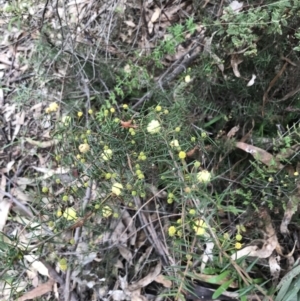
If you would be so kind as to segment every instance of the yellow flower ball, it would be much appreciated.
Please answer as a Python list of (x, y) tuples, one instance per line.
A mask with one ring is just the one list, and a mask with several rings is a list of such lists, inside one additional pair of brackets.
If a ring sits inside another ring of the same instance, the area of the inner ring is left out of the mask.
[(191, 193), (192, 191), (193, 190), (189, 187), (185, 187), (184, 190), (186, 193)]
[(124, 110), (127, 110), (128, 109), (128, 105), (127, 104), (123, 104), (123, 106), (122, 106)]
[(57, 103), (56, 102), (52, 102), (49, 106), (48, 109), (49, 107), (50, 112), (54, 112), (58, 110), (59, 107)]
[(211, 174), (210, 172), (206, 170), (203, 170), (197, 173), (197, 180), (201, 183), (206, 183), (210, 182), (211, 178)]
[(66, 195), (65, 194), (62, 198), (63, 201), (68, 201), (69, 197)]
[(63, 258), (59, 260), (58, 265), (60, 270), (64, 272), (66, 271), (68, 267), (67, 262), (68, 261), (64, 258)]
[(62, 211), (61, 210), (57, 210), (56, 215), (57, 217), (61, 217), (62, 215)]
[(110, 108), (110, 112), (113, 113), (115, 113), (115, 108)]
[(124, 186), (120, 183), (114, 183), (111, 189), (111, 190), (115, 195), (119, 196), (121, 194), (123, 187)]
[(91, 109), (89, 109), (88, 112), (91, 116), (93, 114), (93, 110)]
[(298, 176), (300, 174), (297, 172), (298, 171), (294, 172), (294, 176)]
[(242, 239), (242, 235), (241, 234), (237, 234), (235, 238), (236, 238), (237, 241), (241, 241)]
[(49, 188), (47, 187), (42, 187), (42, 192), (44, 193), (48, 193), (49, 192)]
[(109, 180), (110, 178), (111, 180), (111, 175), (112, 177), (111, 173), (106, 173), (105, 175), (105, 179)]
[(101, 154), (101, 158), (105, 161), (107, 161), (111, 159), (112, 157), (113, 152), (112, 151), (111, 149), (107, 149)]
[(68, 126), (71, 122), (71, 117), (66, 115), (65, 114), (62, 118), (62, 123), (66, 126)]
[(102, 209), (102, 213), (103, 217), (107, 218), (107, 217), (111, 216), (113, 212), (111, 208), (108, 206), (104, 206)]
[(176, 132), (180, 132), (181, 128), (180, 127), (176, 127), (175, 130)]
[(186, 153), (184, 151), (180, 151), (178, 156), (179, 156), (180, 159), (185, 159), (186, 157)]
[(190, 75), (186, 75), (185, 78), (185, 82), (188, 83), (192, 80), (191, 79)]
[(201, 162), (197, 161), (196, 162), (195, 160), (194, 165), (195, 168), (199, 168), (201, 166)]
[(179, 143), (178, 140), (174, 139), (176, 140), (172, 140), (169, 144), (171, 147), (172, 148), (174, 149), (175, 147), (177, 149), (179, 147)]
[(66, 218), (66, 219), (71, 221), (72, 220), (76, 220), (77, 218), (77, 214), (74, 208), (73, 207), (69, 207), (68, 209), (67, 207), (63, 214), (63, 217)]
[(195, 215), (196, 214), (196, 210), (194, 209), (190, 209), (189, 212), (190, 215)]
[(204, 234), (206, 231), (207, 226), (205, 222), (201, 219), (199, 220), (197, 220), (194, 225), (193, 228), (196, 234), (196, 235), (200, 236), (204, 235)]
[(237, 249), (241, 249), (242, 248), (242, 244), (240, 242), (236, 242), (235, 245), (236, 250)]
[(168, 233), (170, 237), (173, 237), (176, 233), (176, 227), (174, 226), (170, 226), (168, 230)]
[(170, 198), (168, 200), (167, 198), (167, 203), (170, 204), (172, 204), (174, 200)]
[(225, 240), (229, 240), (230, 238), (230, 234), (227, 232), (226, 231), (223, 235), (223, 237)]
[(151, 134), (159, 133), (161, 129), (161, 127), (159, 121), (155, 120), (153, 120), (148, 124), (147, 129), (147, 131)]
[(81, 111), (77, 113), (78, 118), (79, 117), (82, 117), (83, 115), (83, 111), (82, 113)]
[(163, 109), (162, 108), (159, 104), (157, 107), (156, 105), (155, 111), (159, 112)]
[(90, 150), (90, 146), (86, 143), (79, 145), (79, 151), (82, 153), (86, 153)]

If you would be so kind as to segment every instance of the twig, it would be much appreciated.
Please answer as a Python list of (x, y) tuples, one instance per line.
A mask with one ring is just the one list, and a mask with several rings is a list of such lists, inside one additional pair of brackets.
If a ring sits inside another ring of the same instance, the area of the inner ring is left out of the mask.
[(155, 85), (153, 89), (148, 92), (141, 98), (132, 106), (132, 110), (139, 106), (143, 103), (151, 98), (154, 92), (157, 88), (161, 88), (161, 89), (167, 85), (167, 83), (171, 82), (173, 80), (180, 74), (187, 69), (187, 68), (198, 56), (200, 52), (201, 51), (198, 51), (194, 54), (192, 54), (195, 49), (199, 47), (200, 43), (196, 43), (196, 45), (195, 45), (184, 54), (175, 62), (170, 66), (164, 74), (160, 77), (158, 81)]
[(0, 189), (0, 193), (9, 198), (18, 208), (22, 210), (24, 214), (31, 218), (33, 218), (39, 214), (32, 208), (31, 208), (35, 215), (23, 204), (11, 195), (11, 194), (4, 191)]

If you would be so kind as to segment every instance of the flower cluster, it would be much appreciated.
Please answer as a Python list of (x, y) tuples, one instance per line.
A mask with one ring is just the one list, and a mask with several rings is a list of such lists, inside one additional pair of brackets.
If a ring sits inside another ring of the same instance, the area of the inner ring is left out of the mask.
[(155, 134), (160, 132), (161, 128), (161, 126), (158, 120), (153, 120), (148, 124), (147, 129), (147, 131), (151, 134)]
[(180, 146), (178, 140), (174, 139), (175, 140), (172, 140), (169, 144), (172, 149), (180, 150)]
[(182, 151), (180, 151), (178, 155), (180, 159), (185, 159), (186, 157), (186, 152)]
[(113, 153), (111, 149), (107, 148), (108, 149), (103, 149), (105, 150), (101, 153), (101, 157), (104, 161), (108, 161), (112, 159), (112, 157)]
[(236, 226), (237, 230), (237, 235), (235, 237), (236, 240), (235, 244), (235, 248), (237, 249), (241, 249), (242, 247), (242, 243), (241, 243), (243, 236), (242, 238), (241, 232), (245, 232), (246, 230), (244, 226), (242, 225), (238, 225)]
[(174, 194), (172, 193), (168, 193), (167, 203), (170, 204), (172, 204), (174, 200)]
[(171, 237), (175, 236), (176, 232), (177, 231), (175, 226), (170, 226), (168, 230), (168, 233), (170, 237)]
[(79, 147), (79, 151), (82, 153), (87, 153), (90, 149), (90, 148), (89, 144), (85, 143), (84, 144), (80, 144)]
[(107, 218), (113, 214), (113, 210), (108, 206), (107, 205), (102, 208), (102, 213), (103, 217)]
[(66, 271), (68, 267), (67, 260), (64, 258), (63, 258), (59, 260), (58, 263), (59, 269), (64, 272)]
[(45, 110), (46, 113), (48, 114), (52, 112), (56, 112), (58, 110), (59, 106), (56, 102), (52, 102)]
[(211, 174), (210, 172), (206, 170), (203, 170), (197, 173), (197, 180), (201, 183), (209, 183), (211, 179)]
[(123, 187), (124, 186), (120, 183), (114, 183), (112, 186), (111, 190), (112, 192), (113, 193), (118, 196), (122, 193)]
[(195, 221), (193, 227), (194, 232), (195, 230), (196, 235), (201, 236), (203, 236), (206, 232), (207, 225), (202, 219), (198, 219), (200, 220)]
[(74, 208), (73, 207), (69, 207), (68, 209), (67, 207), (63, 214), (63, 217), (66, 218), (66, 219), (71, 221), (72, 220), (77, 220), (77, 214)]

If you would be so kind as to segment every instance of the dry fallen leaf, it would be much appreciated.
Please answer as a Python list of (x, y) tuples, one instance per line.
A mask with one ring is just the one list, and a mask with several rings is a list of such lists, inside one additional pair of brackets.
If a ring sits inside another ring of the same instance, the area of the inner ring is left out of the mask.
[(128, 286), (128, 291), (132, 292), (147, 286), (148, 285), (156, 279), (157, 277), (161, 272), (162, 266), (160, 261), (156, 266), (148, 275), (136, 282)]
[(236, 12), (238, 12), (242, 10), (243, 6), (243, 2), (239, 2), (235, 0), (233, 1), (229, 4), (229, 7)]
[(156, 22), (158, 19), (160, 15), (161, 11), (161, 10), (160, 8), (156, 8), (150, 20), (152, 23)]
[(0, 231), (2, 231), (6, 223), (11, 206), (11, 202), (10, 202), (6, 199), (2, 199), (4, 200), (0, 200)]
[[(206, 247), (203, 255), (202, 256), (202, 261), (200, 269), (200, 270), (202, 274), (204, 270), (208, 261), (210, 260), (211, 262), (213, 259), (213, 254), (214, 242), (208, 240), (206, 243)], [(209, 237), (210, 236), (206, 233), (203, 235)], [(210, 238), (206, 238), (208, 239)]]
[(270, 273), (271, 271), (272, 279), (273, 281), (278, 279), (280, 275), (281, 268), (279, 264), (280, 260), (280, 256), (272, 255), (271, 257), (270, 255), (269, 261)]
[(122, 245), (118, 245), (118, 249), (120, 253), (121, 256), (131, 265), (132, 265), (132, 260), (133, 256), (130, 250), (126, 247)]
[(261, 162), (268, 166), (275, 166), (279, 169), (282, 169), (284, 166), (280, 163), (278, 159), (276, 159), (273, 155), (262, 149), (246, 143), (242, 142), (238, 142), (236, 143), (236, 147), (237, 147), (252, 155), (256, 160)]
[(132, 27), (132, 28), (136, 27), (136, 26), (134, 22), (130, 20), (126, 21), (123, 22), (130, 27)]
[(235, 126), (227, 133), (227, 137), (230, 138), (231, 138), (238, 132), (240, 127), (239, 126), (238, 124), (237, 126)]
[(134, 124), (132, 124), (133, 120), (125, 121), (120, 120), (122, 121), (120, 121), (122, 128), (137, 128), (138, 126)]
[(18, 113), (16, 113), (15, 117), (15, 121), (12, 123), (16, 126), (15, 127), (13, 135), (12, 140), (14, 140), (19, 132), (19, 131), (21, 127), (24, 123), (25, 119), (25, 113), (26, 112), (22, 111)]
[(288, 202), (286, 208), (280, 227), (280, 232), (284, 235), (289, 235), (288, 225), (289, 225), (292, 218), (292, 217), (297, 210), (298, 206), (298, 201), (292, 195)]
[(35, 298), (39, 297), (47, 293), (52, 291), (55, 281), (53, 279), (49, 279), (47, 282), (42, 284), (30, 291), (24, 294), (22, 297), (18, 298), (18, 301), (22, 301), (31, 300)]
[(49, 276), (48, 268), (42, 263), (42, 262), (38, 260), (38, 256), (34, 255), (25, 255), (24, 258), (26, 260), (30, 263), (30, 267), (35, 270), (40, 274), (44, 276), (50, 277)]
[(258, 246), (248, 246), (238, 251), (232, 255), (231, 256), (232, 260), (236, 260), (244, 256), (256, 257), (261, 258), (269, 258), (275, 249), (281, 256), (281, 248), (278, 242), (276, 232), (272, 224), (272, 221), (270, 216), (266, 210), (262, 210), (260, 213), (260, 219), (264, 221), (264, 227), (263, 232), (265, 237), (264, 242), (264, 243), (261, 249), (258, 248)]
[(253, 74), (251, 80), (247, 83), (247, 87), (248, 87), (252, 86), (255, 82), (256, 76), (257, 75)]
[(233, 70), (235, 76), (239, 78), (241, 76), (239, 71), (238, 69), (238, 65), (244, 61), (236, 54), (233, 54), (231, 57), (231, 66)]
[(172, 286), (172, 281), (166, 278), (164, 275), (160, 274), (160, 275), (156, 277), (155, 282), (157, 282), (161, 284), (165, 287), (167, 288), (171, 288)]

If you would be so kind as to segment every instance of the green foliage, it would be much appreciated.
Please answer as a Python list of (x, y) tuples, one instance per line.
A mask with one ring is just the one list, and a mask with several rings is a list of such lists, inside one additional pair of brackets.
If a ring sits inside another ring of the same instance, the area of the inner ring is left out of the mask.
[[(41, 243), (51, 255), (51, 263), (58, 262), (63, 272), (74, 263), (56, 255), (55, 247), (62, 245), (70, 247), (75, 243), (72, 239), (65, 240), (63, 232), (79, 219), (84, 219), (84, 227), (90, 240), (87, 252), (98, 250), (100, 238), (109, 230), (110, 221), (117, 222), (124, 209), (130, 211), (132, 222), (143, 208), (137, 208), (133, 197), (141, 198), (156, 214), (161, 223), (159, 233), (177, 265), (170, 272), (174, 287), (167, 294), (179, 297), (193, 278), (217, 285), (213, 298), (217, 298), (235, 282), (242, 301), (247, 295), (258, 290), (257, 283), (265, 291), (274, 289), (271, 284), (257, 276), (261, 263), (243, 258), (233, 263), (230, 256), (253, 240), (261, 238), (259, 229), (245, 226), (253, 217), (252, 213), (266, 207), (272, 212), (275, 208), (283, 215), (288, 198), (292, 200), (295, 209), (298, 201), (296, 192), (299, 185), (299, 124), (295, 123), (299, 101), (296, 97), (290, 102), (276, 100), (290, 91), (291, 74), (278, 76), (278, 86), (271, 84), (285, 62), (283, 58), (291, 51), (290, 65), (299, 58), (294, 50), (299, 50), (300, 32), (293, 27), (293, 41), (287, 41), (289, 24), (297, 15), (300, 4), (295, 1), (270, 2), (264, 5), (246, 6), (240, 13), (225, 7), (222, 15), (215, 21), (206, 15), (206, 29), (217, 33), (211, 41), (211, 52), (202, 55), (180, 75), (162, 88), (155, 85), (156, 76), (162, 74), (166, 56), (176, 54), (178, 46), (186, 42), (188, 36), (195, 34), (198, 23), (193, 17), (168, 27), (166, 36), (144, 58), (136, 51), (128, 53), (128, 57), (120, 62), (115, 58), (105, 61), (104, 55), (96, 52), (92, 60), (84, 57), (95, 45), (80, 45), (76, 51), (81, 55), (61, 51), (47, 40), (52, 29), (47, 23), (43, 29), (42, 38), (36, 42), (36, 54), (30, 62), (44, 88), (55, 92), (59, 83), (60, 109), (40, 113), (40, 119), (52, 126), (45, 136), (55, 141), (55, 146), (46, 148), (47, 156), (53, 159), (46, 167), (50, 169), (70, 168), (76, 175), (68, 175), (74, 181), (69, 186), (57, 174), (44, 180), (42, 176), (36, 179), (35, 188), (30, 188), (35, 209), (48, 218), (44, 224), (54, 232), (51, 239), (41, 237)], [(7, 259), (6, 268), (22, 264), (24, 251), (10, 237), (0, 242), (0, 253)], [(281, 280), (276, 301), (291, 300), (298, 294), (299, 279), (296, 267), (293, 273)], [(25, 84), (13, 92), (13, 101), (21, 106), (28, 106), (31, 99), (49, 102), (45, 94), (36, 92), (36, 87)], [(254, 155), (236, 148), (237, 141), (245, 141), (260, 148), (273, 157), (265, 164), (262, 154)], [(103, 254), (103, 269), (109, 281), (118, 277), (118, 272), (111, 273), (113, 257), (120, 256), (109, 252)], [(91, 183), (102, 187), (84, 209), (82, 202)], [(232, 74), (231, 54), (238, 54), (241, 61), (239, 68), (241, 77)], [(64, 81), (56, 79), (52, 66), (67, 70)], [(150, 91), (152, 96), (138, 108), (133, 108), (134, 103), (143, 98)], [(209, 245), (211, 249), (205, 268), (200, 267)], [(258, 75), (255, 84), (247, 86), (252, 74)], [(227, 134), (238, 124), (241, 128), (232, 136)], [(246, 280), (240, 275), (244, 271), (251, 274)], [(130, 264), (129, 276), (137, 277)], [(281, 164), (290, 169), (277, 168)], [(270, 97), (263, 99), (267, 90)], [(88, 92), (83, 87), (85, 82)]]
[(225, 9), (221, 19), (215, 22), (218, 30), (217, 36), (225, 36), (222, 40), (223, 47), (230, 53), (243, 50), (242, 52), (244, 56), (257, 56), (257, 44), (263, 33), (265, 36), (282, 35), (285, 30), (282, 28), (287, 27), (287, 23), (291, 16), (296, 13), (300, 6), (297, 1), (277, 1), (273, 3), (263, 6), (250, 7), (246, 10), (242, 12), (235, 12), (230, 7)]

